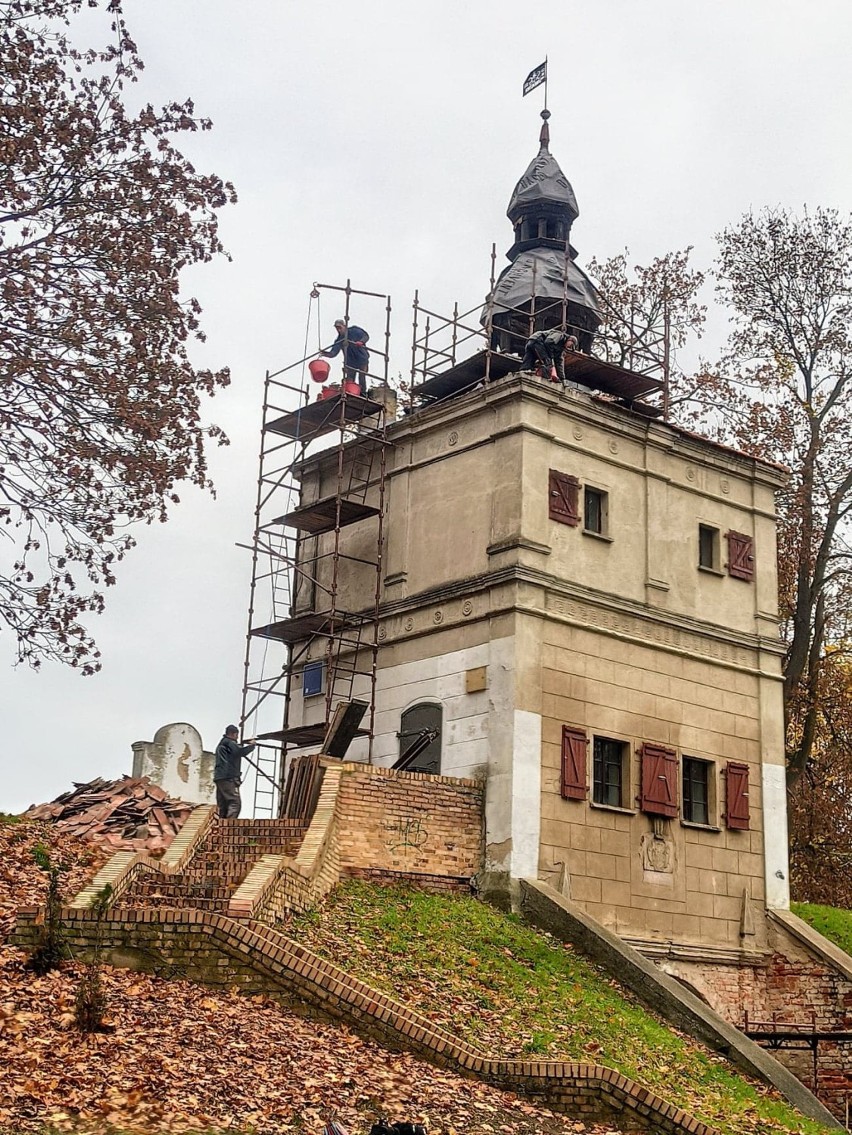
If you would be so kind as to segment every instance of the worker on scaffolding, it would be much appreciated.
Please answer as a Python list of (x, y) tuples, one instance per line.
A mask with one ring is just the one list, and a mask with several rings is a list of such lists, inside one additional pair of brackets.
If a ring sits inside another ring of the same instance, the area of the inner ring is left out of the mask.
[(236, 725), (228, 725), (215, 751), (214, 781), (216, 788), (218, 814), (221, 819), (235, 819), (239, 817), (241, 806), (240, 790), (242, 758), (255, 747), (255, 739), (250, 739), (241, 747), (237, 742), (239, 731)]
[[(526, 342), (521, 369), (533, 373), (537, 365), (542, 368), (542, 377), (549, 377), (554, 381), (559, 381), (564, 385), (566, 381), (565, 370), (565, 351), (576, 351), (578, 347), (577, 337), (569, 332), (558, 328), (545, 331), (539, 331), (532, 334)], [(554, 372), (556, 377), (552, 378)]]
[(358, 381), (361, 396), (366, 396), (367, 391), (366, 378), (369, 361), (369, 352), (365, 346), (370, 337), (365, 330), (356, 326), (347, 326), (347, 319), (339, 319), (334, 322), (337, 338), (330, 348), (320, 352), (323, 357), (334, 357), (343, 350), (344, 370), (344, 381)]

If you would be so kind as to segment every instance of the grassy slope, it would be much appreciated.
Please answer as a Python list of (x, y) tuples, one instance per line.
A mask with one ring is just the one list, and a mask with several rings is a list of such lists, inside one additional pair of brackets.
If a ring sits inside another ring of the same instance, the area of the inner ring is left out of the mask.
[(826, 938), (830, 940), (847, 953), (852, 955), (852, 911), (809, 903), (791, 903), (791, 910)]
[(679, 1034), (648, 1011), (604, 973), (558, 941), (474, 899), (430, 895), (401, 888), (384, 888), (352, 880), (335, 891), (321, 909), (291, 920), (284, 931), (348, 971), (413, 1007), (437, 1023), (489, 1053), (510, 1057), (537, 1055), (601, 1063), (621, 1071), (730, 1135), (784, 1131), (815, 1133), (826, 1129), (802, 1117), (772, 1092), (742, 1076), (725, 1060)]

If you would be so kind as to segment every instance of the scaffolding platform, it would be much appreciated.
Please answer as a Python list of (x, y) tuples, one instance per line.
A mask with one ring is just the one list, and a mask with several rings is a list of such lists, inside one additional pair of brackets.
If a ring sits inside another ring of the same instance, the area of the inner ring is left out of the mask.
[(340, 429), (342, 423), (354, 423), (368, 417), (381, 415), (384, 410), (383, 405), (368, 398), (351, 394), (339, 394), (333, 397), (308, 403), (296, 410), (266, 423), (265, 430), (295, 440), (313, 439)]
[[(565, 371), (567, 380), (607, 394), (629, 405), (645, 395), (664, 391), (664, 383), (653, 377), (631, 371), (617, 365), (580, 352), (565, 352)], [(411, 394), (430, 402), (452, 397), (486, 380), (495, 381), (521, 369), (521, 361), (518, 356), (492, 351), (487, 363), (488, 350), (482, 350), (463, 361), (413, 387)], [(639, 404), (636, 408), (650, 416), (657, 416), (656, 407)]]
[(484, 381), (488, 372), (489, 381), (494, 381), (520, 369), (520, 360), (516, 356), (491, 352), (490, 368), (487, 364), (488, 350), (481, 350), (464, 360), (412, 387), (411, 392), (412, 396), (422, 398), (429, 402), (451, 397)]
[(301, 506), (273, 520), (272, 524), (293, 528), (311, 535), (320, 535), (334, 531), (337, 526), (343, 527), (377, 515), (379, 509), (359, 501), (337, 496), (332, 496)]
[(252, 629), (251, 634), (256, 637), (271, 639), (290, 645), (315, 635), (332, 634), (347, 621), (348, 616), (340, 612), (309, 612), (292, 618), (286, 619)]
[(592, 356), (578, 352), (567, 352), (565, 358), (566, 378), (629, 403), (648, 394), (662, 392), (665, 384), (660, 380), (644, 374), (640, 374)]

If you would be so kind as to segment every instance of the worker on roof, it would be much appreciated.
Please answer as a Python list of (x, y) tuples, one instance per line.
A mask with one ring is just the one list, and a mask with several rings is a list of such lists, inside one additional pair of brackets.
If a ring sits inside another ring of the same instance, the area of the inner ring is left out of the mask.
[(578, 350), (578, 341), (576, 336), (559, 328), (554, 328), (550, 330), (534, 332), (527, 341), (521, 369), (532, 373), (537, 365), (541, 365), (543, 377), (549, 377), (555, 369), (556, 379), (564, 385), (566, 381), (565, 372), (565, 352)]
[(223, 819), (235, 819), (239, 817), (241, 806), (241, 800), (239, 788), (241, 781), (241, 758), (255, 747), (255, 739), (250, 739), (241, 747), (237, 742), (239, 731), (236, 725), (228, 725), (215, 751), (214, 781), (216, 786), (217, 804), (219, 817)]
[(325, 357), (335, 357), (342, 349), (344, 362), (344, 381), (358, 381), (361, 396), (367, 396), (366, 378), (369, 361), (369, 352), (366, 347), (369, 337), (368, 333), (363, 329), (354, 325), (348, 326), (346, 319), (339, 319), (334, 322), (337, 338), (330, 348), (319, 353)]

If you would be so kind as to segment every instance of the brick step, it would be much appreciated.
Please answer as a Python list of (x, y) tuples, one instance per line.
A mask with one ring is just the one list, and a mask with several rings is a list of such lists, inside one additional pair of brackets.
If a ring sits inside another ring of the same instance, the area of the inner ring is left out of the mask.
[(126, 895), (122, 896), (121, 902), (125, 905), (132, 906), (138, 909), (194, 909), (222, 913), (226, 913), (230, 899), (230, 895), (224, 897), (206, 898), (185, 895), (161, 896), (147, 896), (139, 897)]

